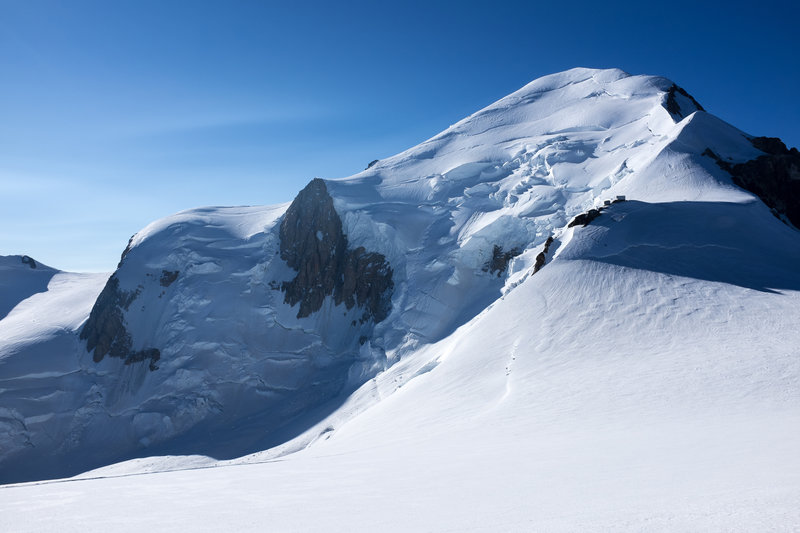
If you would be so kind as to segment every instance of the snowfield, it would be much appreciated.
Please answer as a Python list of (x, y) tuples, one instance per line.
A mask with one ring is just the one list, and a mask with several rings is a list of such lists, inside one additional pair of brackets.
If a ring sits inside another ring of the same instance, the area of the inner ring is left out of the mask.
[[(96, 363), (78, 334), (108, 276), (31, 269), (16, 256), (4, 259), (0, 324), (0, 478), (8, 482), (42, 480), (0, 486), (0, 529), (18, 531), (262, 530), (277, 531), (791, 531), (800, 528), (800, 309), (800, 232), (776, 218), (756, 196), (736, 186), (705, 149), (734, 164), (760, 156), (747, 135), (702, 110), (664, 78), (628, 75), (618, 70), (575, 69), (539, 79), (423, 143), (349, 178), (325, 182), (350, 244), (383, 255), (393, 268), (392, 310), (384, 321), (359, 323), (360, 310), (326, 300), (320, 310), (300, 319), (275, 287), (293, 274), (280, 255), (277, 229), (288, 206), (196, 209), (154, 223), (135, 235), (116, 275), (123, 290), (140, 290), (122, 315), (135, 350), (160, 347), (157, 369), (108, 357)], [(585, 226), (569, 221), (619, 195), (626, 195)], [(175, 280), (158, 283), (158, 275), (177, 271)]]

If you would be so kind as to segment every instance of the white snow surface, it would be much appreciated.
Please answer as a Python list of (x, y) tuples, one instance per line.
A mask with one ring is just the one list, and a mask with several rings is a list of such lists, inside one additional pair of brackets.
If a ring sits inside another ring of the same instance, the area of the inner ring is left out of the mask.
[[(158, 371), (107, 359), (95, 364), (76, 334), (107, 276), (54, 273), (46, 288), (8, 257), (22, 291), (1, 286), (0, 303), (11, 310), (0, 322), (0, 478), (47, 478), (71, 460), (76, 471), (102, 467), (70, 479), (0, 486), (0, 530), (248, 530), (597, 531), (793, 530), (800, 522), (800, 333), (800, 233), (778, 221), (756, 197), (740, 189), (702, 152), (707, 148), (733, 163), (759, 155), (742, 132), (701, 110), (675, 121), (662, 105), (672, 81), (613, 70), (575, 69), (541, 78), (419, 145), (347, 179), (326, 181), (351, 245), (385, 254), (396, 273), (391, 315), (378, 325), (349, 326), (358, 313), (330, 303), (301, 320), (271, 285), (293, 275), (277, 254), (277, 226), (287, 206), (196, 209), (153, 223), (136, 235), (117, 275), (122, 287), (142, 293), (125, 315), (136, 348), (161, 347)], [(574, 216), (620, 194), (629, 201), (613, 204), (588, 226), (565, 227)], [(501, 275), (483, 270), (495, 246), (521, 252)], [(554, 236), (545, 267), (533, 275), (534, 260), (548, 237)], [(167, 288), (157, 282), (162, 269), (181, 273)]]

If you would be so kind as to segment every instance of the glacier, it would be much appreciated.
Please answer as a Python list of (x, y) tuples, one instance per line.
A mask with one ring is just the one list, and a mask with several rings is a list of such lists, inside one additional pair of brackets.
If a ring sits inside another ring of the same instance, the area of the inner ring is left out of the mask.
[[(81, 527), (125, 529), (387, 529), (564, 530), (587, 529), (787, 529), (798, 522), (800, 405), (797, 323), (800, 298), (800, 235), (789, 218), (737, 184), (729, 169), (767, 155), (762, 142), (713, 116), (685, 91), (666, 78), (580, 68), (540, 78), (415, 147), (375, 163), (349, 179), (313, 180), (307, 189), (317, 200), (264, 207), (214, 207), (189, 210), (155, 222), (133, 236), (114, 274), (72, 274), (5, 257), (0, 336), (0, 483), (62, 478), (66, 480), (0, 486), (5, 522), (14, 530)], [(569, 222), (595, 208), (598, 216), (586, 225)], [(290, 284), (306, 268), (302, 288)], [(288, 219), (304, 231), (281, 229)]]

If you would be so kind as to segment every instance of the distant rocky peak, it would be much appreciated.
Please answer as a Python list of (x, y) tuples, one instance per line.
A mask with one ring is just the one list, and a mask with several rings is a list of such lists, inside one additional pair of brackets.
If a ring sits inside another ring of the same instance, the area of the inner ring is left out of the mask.
[(297, 274), (294, 279), (280, 285), (285, 294), (285, 303), (292, 305), (300, 304), (297, 317), (303, 318), (320, 309), (326, 296), (333, 296), (336, 305), (344, 303), (348, 310), (357, 305), (363, 309), (361, 323), (371, 319), (379, 323), (389, 314), (394, 283), (392, 278), (393, 270), (384, 256), (361, 247), (354, 250), (349, 249), (347, 237), (343, 232), (341, 219), (336, 211), (324, 181), (316, 177), (299, 193), (286, 212), (279, 231), (281, 257)]
[(333, 259), (344, 252), (347, 242), (342, 230), (341, 220), (334, 208), (333, 202), (322, 179), (315, 178), (299, 193), (288, 209), (280, 226), (281, 256), (289, 266), (296, 270), (312, 268), (320, 275), (327, 278), (335, 275)]

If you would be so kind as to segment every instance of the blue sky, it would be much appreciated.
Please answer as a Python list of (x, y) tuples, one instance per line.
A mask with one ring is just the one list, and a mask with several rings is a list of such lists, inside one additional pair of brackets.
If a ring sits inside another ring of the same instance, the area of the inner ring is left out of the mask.
[(363, 169), (369, 161), (402, 151), (538, 77), (577, 66), (621, 68), (631, 73), (665, 75), (687, 89), (711, 112), (752, 134), (778, 136), (790, 145), (799, 146), (800, 39), (795, 26), (800, 10), (795, 2), (735, 2), (708, 7), (699, 2), (401, 2), (284, 2), (143, 0), (93, 1), (0, 0), (0, 254), (25, 254), (65, 270), (112, 271), (130, 235), (154, 219), (201, 205), (268, 204), (286, 202), (312, 177), (343, 177)]

